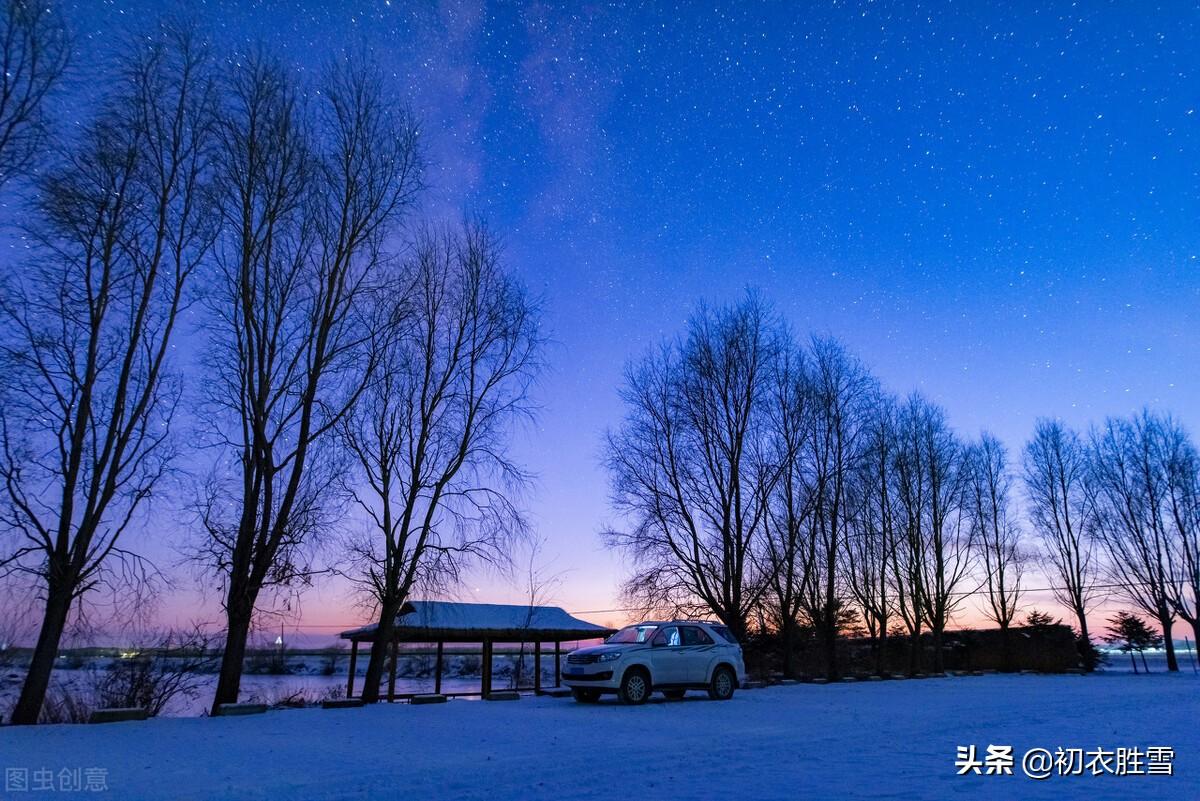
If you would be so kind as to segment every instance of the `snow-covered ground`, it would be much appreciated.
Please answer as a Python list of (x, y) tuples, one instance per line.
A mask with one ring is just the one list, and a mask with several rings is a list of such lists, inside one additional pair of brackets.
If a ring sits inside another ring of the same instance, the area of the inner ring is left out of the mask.
[[(138, 723), (0, 729), (0, 766), (29, 772), (100, 769), (109, 792), (81, 795), (127, 799), (331, 799), (339, 798), (500, 799), (735, 799), (1056, 799), (1200, 799), (1199, 679), (1193, 675), (1109, 676), (987, 676), (819, 686), (801, 685), (739, 692), (731, 703), (717, 703), (693, 693), (684, 702), (654, 702), (634, 709), (609, 702), (587, 707), (567, 699), (529, 698), (507, 703), (452, 702), (433, 706), (386, 705), (350, 710), (289, 710), (242, 718), (152, 720)], [(1174, 747), (1173, 776), (1056, 776), (1038, 782), (1021, 775), (1020, 756), (1032, 748), (1140, 748)], [(976, 745), (981, 759), (988, 744), (1014, 746), (1016, 776), (955, 775), (956, 746)], [(36, 796), (32, 791), (0, 794), (3, 799)]]

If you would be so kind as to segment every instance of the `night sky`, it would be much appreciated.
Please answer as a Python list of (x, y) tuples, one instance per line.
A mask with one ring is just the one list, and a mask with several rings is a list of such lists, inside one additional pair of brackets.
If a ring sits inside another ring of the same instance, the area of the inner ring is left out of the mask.
[[(601, 433), (621, 418), (617, 392), (623, 365), (659, 339), (680, 332), (697, 300), (726, 301), (754, 286), (798, 329), (837, 335), (897, 393), (917, 388), (942, 404), (964, 436), (989, 427), (1016, 452), (1040, 415), (1061, 416), (1077, 427), (1150, 404), (1200, 427), (1200, 319), (1200, 42), (1195, 4), (1046, 4), (1040, 13), (1023, 3), (685, 3), (676, 5), (393, 3), (188, 3), (228, 54), (261, 38), (306, 71), (351, 48), (367, 47), (412, 99), (432, 165), (420, 216), (443, 219), (477, 212), (503, 235), (510, 265), (544, 301), (551, 370), (538, 387), (541, 421), (518, 438), (517, 452), (539, 478), (525, 502), (546, 545), (541, 560), (563, 577), (554, 599), (572, 611), (616, 608), (622, 565), (602, 548), (597, 532), (611, 519), (599, 456)], [(141, 25), (164, 5), (113, 1), (69, 8), (85, 65), (103, 62), (124, 27)], [(358, 621), (340, 589), (330, 586), (306, 599), (303, 629)], [(516, 600), (520, 594), (497, 578), (482, 577), (463, 591), (463, 599)], [(186, 592), (170, 614), (189, 615)]]

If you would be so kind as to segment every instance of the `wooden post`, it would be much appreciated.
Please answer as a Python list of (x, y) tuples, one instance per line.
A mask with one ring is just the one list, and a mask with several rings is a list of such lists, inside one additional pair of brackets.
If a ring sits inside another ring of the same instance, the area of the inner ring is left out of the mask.
[(347, 698), (353, 698), (357, 655), (359, 644), (358, 639), (352, 640), (352, 645), (349, 666), (347, 688)]
[(435, 664), (435, 683), (434, 694), (441, 694), (443, 663), (443, 647), (444, 643), (438, 640), (437, 644)]
[(534, 677), (534, 688), (535, 694), (541, 694), (541, 683), (542, 679), (541, 672), (541, 667), (542, 645), (541, 641), (536, 641), (535, 646)]
[(555, 688), (561, 687), (561, 641), (555, 641)]
[(390, 643), (391, 659), (388, 688), (388, 702), (393, 703), (395, 696), (395, 688), (397, 668), (397, 654), (398, 646), (397, 642), (394, 638)]

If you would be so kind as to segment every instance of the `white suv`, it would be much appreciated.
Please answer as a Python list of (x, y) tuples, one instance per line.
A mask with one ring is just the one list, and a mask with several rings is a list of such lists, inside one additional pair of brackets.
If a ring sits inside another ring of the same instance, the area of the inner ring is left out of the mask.
[(667, 698), (680, 699), (688, 689), (706, 689), (712, 699), (727, 700), (744, 680), (745, 673), (741, 647), (726, 626), (698, 621), (643, 622), (625, 627), (609, 637), (602, 645), (576, 650), (567, 656), (562, 678), (578, 702), (594, 702), (604, 693), (616, 693), (625, 704), (645, 703), (652, 691), (661, 690)]

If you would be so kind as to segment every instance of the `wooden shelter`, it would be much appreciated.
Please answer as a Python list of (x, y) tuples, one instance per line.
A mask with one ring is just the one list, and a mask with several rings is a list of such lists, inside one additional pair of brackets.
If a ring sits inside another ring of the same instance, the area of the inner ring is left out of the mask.
[[(482, 669), (480, 693), (449, 693), (445, 695), (490, 695), (492, 691), (492, 664), (495, 643), (534, 643), (534, 686), (518, 688), (542, 692), (541, 664), (543, 645), (554, 643), (555, 687), (560, 686), (562, 642), (602, 639), (615, 630), (574, 618), (560, 607), (464, 603), (432, 601), (413, 601), (405, 604), (397, 618), (392, 640), (389, 645), (388, 701), (409, 695), (395, 693), (398, 647), (401, 642), (436, 644), (434, 692), (441, 695), (445, 643), (482, 643)], [(340, 637), (351, 642), (347, 697), (353, 697), (359, 643), (375, 643), (377, 624), (341, 632)]]

